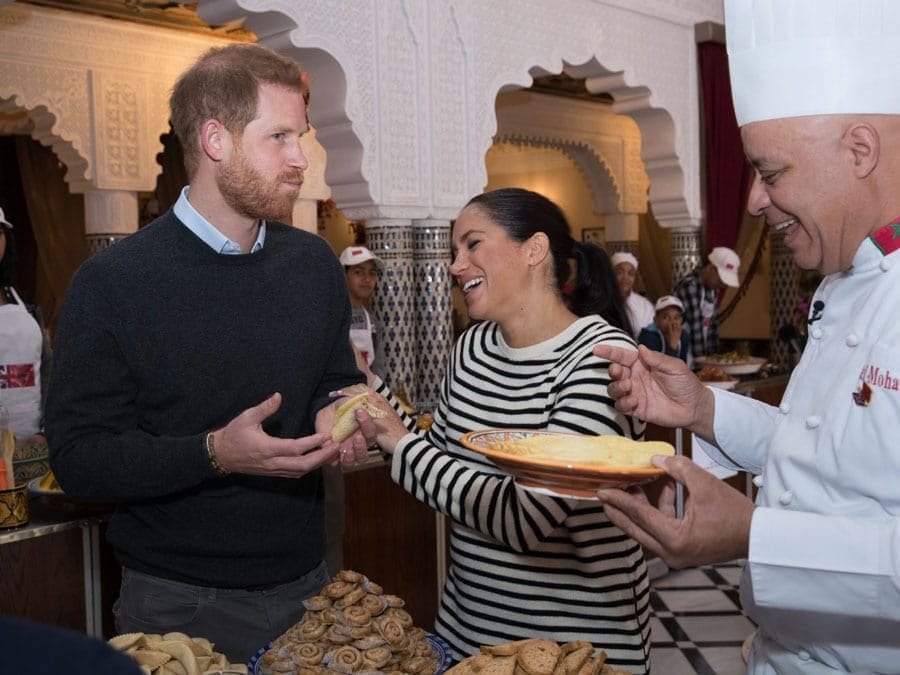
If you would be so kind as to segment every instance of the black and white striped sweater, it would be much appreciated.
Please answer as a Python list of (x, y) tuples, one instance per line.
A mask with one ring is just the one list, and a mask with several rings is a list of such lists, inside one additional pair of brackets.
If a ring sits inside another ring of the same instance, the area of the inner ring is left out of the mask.
[(458, 440), (467, 431), (495, 427), (548, 429), (595, 435), (616, 434), (640, 439), (644, 424), (617, 412), (607, 392), (609, 364), (591, 354), (591, 348), (599, 342), (634, 348), (632, 338), (596, 316), (582, 317), (554, 338), (527, 348), (509, 348), (495, 323), (485, 322), (470, 328), (460, 337), (451, 355), (432, 429), (425, 435), (407, 434), (397, 446), (392, 463), (392, 478), (408, 492), (452, 518), (451, 563), (435, 627), (459, 658), (477, 652), (481, 644), (495, 644), (540, 635), (559, 641), (586, 640), (607, 651), (609, 664), (640, 673), (648, 672), (649, 638), (649, 583), (641, 547), (608, 521), (598, 501), (554, 498), (525, 490), (489, 461), (463, 447)]

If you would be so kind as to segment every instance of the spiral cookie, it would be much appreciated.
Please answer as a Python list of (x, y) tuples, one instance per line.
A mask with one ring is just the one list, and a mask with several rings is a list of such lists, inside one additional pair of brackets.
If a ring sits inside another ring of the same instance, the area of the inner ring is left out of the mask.
[(291, 655), (293, 663), (299, 666), (316, 666), (320, 664), (325, 654), (325, 649), (321, 646), (315, 643), (301, 643), (292, 650)]
[(322, 595), (332, 599), (337, 599), (341, 598), (350, 592), (355, 589), (355, 584), (345, 581), (333, 581), (322, 588)]
[(363, 587), (357, 586), (341, 597), (335, 602), (335, 606), (342, 609), (352, 606), (365, 597), (367, 593)]
[(299, 633), (302, 640), (307, 641), (315, 640), (325, 634), (327, 627), (324, 623), (315, 619), (306, 619), (299, 625)]
[(387, 604), (381, 596), (369, 593), (368, 593), (361, 600), (360, 604), (368, 610), (372, 616), (377, 616), (383, 613), (387, 606)]
[(375, 595), (379, 595), (383, 594), (383, 590), (382, 586), (366, 578), (363, 585), (367, 592)]
[(335, 625), (331, 625), (324, 634), (324, 641), (332, 645), (345, 645), (350, 643), (355, 639), (342, 629), (343, 627)]
[(364, 651), (363, 654), (364, 660), (367, 666), (374, 670), (378, 670), (388, 663), (392, 655), (390, 649), (383, 647), (375, 647)]
[(321, 620), (325, 623), (330, 625), (335, 624), (343, 624), (343, 617), (342, 612), (332, 607), (330, 607), (322, 611), (321, 616)]
[(362, 639), (369, 635), (373, 634), (373, 628), (370, 622), (362, 626), (348, 626), (348, 633), (354, 640), (354, 641)]
[(321, 595), (317, 595), (306, 599), (303, 602), (305, 609), (312, 611), (321, 611), (331, 606), (332, 602), (330, 598)]
[(366, 577), (360, 573), (352, 570), (346, 570), (346, 569), (338, 572), (336, 576), (336, 580), (345, 581), (354, 584), (358, 584), (365, 581)]
[(360, 669), (363, 664), (363, 657), (361, 652), (354, 647), (348, 645), (341, 647), (332, 653), (328, 667), (339, 672), (348, 674)]
[(368, 635), (356, 640), (352, 644), (353, 646), (363, 651), (385, 645), (386, 643), (383, 637), (375, 633), (369, 633)]
[(411, 615), (406, 610), (398, 608), (390, 607), (385, 613), (386, 616), (396, 618), (405, 629), (413, 627), (414, 622)]
[(391, 646), (397, 646), (401, 644), (405, 636), (405, 631), (401, 623), (395, 618), (385, 616), (379, 618), (375, 623), (378, 631)]
[(343, 614), (347, 624), (354, 626), (366, 626), (371, 622), (372, 616), (367, 608), (360, 606), (351, 606), (344, 609)]
[(381, 595), (389, 607), (401, 608), (405, 605), (405, 601), (398, 596), (389, 594)]

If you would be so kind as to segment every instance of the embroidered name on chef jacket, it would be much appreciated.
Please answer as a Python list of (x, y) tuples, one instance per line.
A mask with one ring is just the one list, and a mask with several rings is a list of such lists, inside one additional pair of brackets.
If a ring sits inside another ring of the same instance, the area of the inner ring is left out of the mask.
[(876, 389), (880, 389), (890, 391), (900, 391), (900, 376), (892, 374), (890, 370), (882, 368), (874, 364), (869, 363), (863, 366), (860, 376), (860, 384), (857, 390), (853, 394), (853, 399), (856, 404), (862, 406), (867, 406), (870, 404)]

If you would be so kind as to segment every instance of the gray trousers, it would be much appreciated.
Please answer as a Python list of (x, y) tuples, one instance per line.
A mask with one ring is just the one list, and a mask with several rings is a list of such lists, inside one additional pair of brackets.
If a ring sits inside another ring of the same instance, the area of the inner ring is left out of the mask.
[(246, 664), (255, 653), (302, 618), (305, 611), (302, 601), (316, 594), (329, 580), (324, 561), (300, 579), (265, 590), (221, 589), (199, 586), (152, 576), (123, 567), (120, 595), (113, 608), (117, 633), (140, 632), (162, 634), (175, 631), (182, 632), (192, 637), (202, 637), (211, 641), (216, 651), (224, 653), (231, 663)]

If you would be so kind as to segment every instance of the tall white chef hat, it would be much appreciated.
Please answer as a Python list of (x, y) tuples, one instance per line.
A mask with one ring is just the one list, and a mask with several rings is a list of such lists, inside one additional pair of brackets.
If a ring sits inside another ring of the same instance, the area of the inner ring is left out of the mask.
[(726, 39), (735, 112), (739, 126), (767, 119), (828, 114), (900, 114), (900, 60), (893, 48), (900, 40), (900, 3), (895, 0), (724, 0)]

